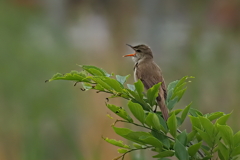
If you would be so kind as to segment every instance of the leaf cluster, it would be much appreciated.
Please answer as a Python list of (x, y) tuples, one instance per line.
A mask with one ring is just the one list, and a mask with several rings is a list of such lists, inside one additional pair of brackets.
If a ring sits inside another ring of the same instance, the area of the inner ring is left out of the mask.
[[(230, 160), (237, 159), (240, 153), (240, 131), (234, 134), (231, 128), (226, 123), (230, 115), (222, 112), (217, 112), (209, 114), (204, 114), (195, 109), (191, 108), (191, 103), (183, 109), (174, 109), (174, 107), (181, 99), (187, 89), (186, 85), (189, 79), (194, 77), (186, 76), (178, 80), (172, 82), (167, 86), (168, 94), (166, 104), (170, 112), (170, 116), (166, 122), (162, 117), (161, 112), (154, 112), (154, 108), (157, 107), (156, 98), (158, 94), (161, 83), (156, 84), (151, 88), (144, 92), (144, 86), (140, 80), (133, 84), (125, 84), (130, 75), (124, 76), (109, 74), (104, 70), (94, 66), (81, 65), (82, 71), (72, 71), (69, 73), (63, 74), (57, 73), (48, 81), (59, 80), (69, 80), (78, 83), (82, 83), (82, 90), (95, 90), (98, 92), (102, 92), (109, 93), (111, 96), (107, 99), (119, 97), (128, 100), (128, 104), (127, 106), (130, 113), (127, 112), (126, 108), (107, 103), (105, 104), (112, 112), (121, 118), (117, 119), (112, 127), (115, 133), (128, 140), (133, 143), (130, 145), (123, 144), (123, 142), (107, 138), (103, 138), (106, 142), (119, 147), (118, 151), (121, 155), (114, 160), (123, 159), (127, 153), (137, 150), (148, 149), (156, 153), (153, 157), (159, 160), (167, 160), (167, 157), (176, 157), (180, 160), (209, 160), (213, 159)], [(115, 125), (120, 122), (127, 123), (146, 129), (146, 131), (134, 131), (128, 128), (120, 128)], [(192, 125), (192, 129), (188, 134), (185, 130), (180, 132), (179, 128), (188, 116)]]

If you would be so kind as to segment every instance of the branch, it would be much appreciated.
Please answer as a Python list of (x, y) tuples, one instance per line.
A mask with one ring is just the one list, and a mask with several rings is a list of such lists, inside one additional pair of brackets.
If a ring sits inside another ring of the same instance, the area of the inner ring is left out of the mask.
[(118, 122), (123, 122), (132, 124), (136, 126), (148, 129), (152, 131), (156, 131), (161, 134), (162, 134), (168, 138), (174, 141), (175, 141), (175, 139), (166, 135), (161, 131), (160, 131), (153, 129), (150, 128), (145, 126), (141, 125), (135, 123), (122, 120), (116, 120), (114, 124), (114, 125)]

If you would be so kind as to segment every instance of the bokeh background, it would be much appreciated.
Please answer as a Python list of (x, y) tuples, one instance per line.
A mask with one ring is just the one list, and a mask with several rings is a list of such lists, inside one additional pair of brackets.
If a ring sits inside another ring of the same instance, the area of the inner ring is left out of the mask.
[[(94, 65), (103, 68), (107, 71), (123, 75), (132, 74), (133, 63), (130, 58), (122, 58), (122, 55), (133, 52), (124, 44), (128, 43), (133, 45), (142, 43), (147, 44), (152, 48), (156, 61), (161, 67), (167, 84), (186, 75), (191, 75), (195, 77), (189, 85), (186, 93), (177, 107), (182, 108), (193, 101), (193, 106), (204, 113), (222, 111), (228, 113), (233, 112), (228, 124), (236, 131), (240, 130), (239, 118), (240, 112), (240, 0), (208, 0), (194, 1), (186, 0), (178, 1), (170, 0), (166, 1), (152, 0), (148, 1), (140, 0), (121, 0), (116, 1), (110, 0), (26, 0), (2, 0), (0, 4), (0, 71), (1, 75), (0, 92), (0, 160), (107, 160), (119, 156), (117, 148), (103, 141), (101, 136), (118, 139), (122, 139), (113, 133), (110, 125), (115, 121), (105, 116), (110, 112), (105, 106), (105, 98), (109, 95), (92, 92), (82, 92), (79, 86), (74, 87), (72, 82), (57, 81), (49, 83), (43, 82), (57, 72), (63, 73), (80, 69), (76, 64)], [(151, 150), (125, 156), (127, 160), (143, 160), (152, 155)], [(127, 102), (113, 98), (110, 102), (118, 105), (125, 106)], [(191, 129), (187, 122), (183, 128)], [(133, 84), (133, 75), (128, 82)]]

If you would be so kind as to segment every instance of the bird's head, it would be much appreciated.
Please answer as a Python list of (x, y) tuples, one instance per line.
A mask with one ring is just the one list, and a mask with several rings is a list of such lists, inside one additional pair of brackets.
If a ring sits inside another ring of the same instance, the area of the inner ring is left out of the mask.
[(135, 62), (136, 62), (142, 59), (152, 59), (153, 57), (151, 49), (146, 45), (143, 44), (135, 46), (130, 46), (132, 45), (126, 44), (130, 47), (136, 52), (132, 54), (125, 55), (122, 57), (126, 57), (131, 56)]

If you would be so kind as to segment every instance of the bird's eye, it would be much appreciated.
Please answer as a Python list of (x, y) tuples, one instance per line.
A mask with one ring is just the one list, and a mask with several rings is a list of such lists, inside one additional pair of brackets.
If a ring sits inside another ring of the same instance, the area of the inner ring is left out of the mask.
[(141, 52), (141, 50), (136, 50), (137, 52)]

